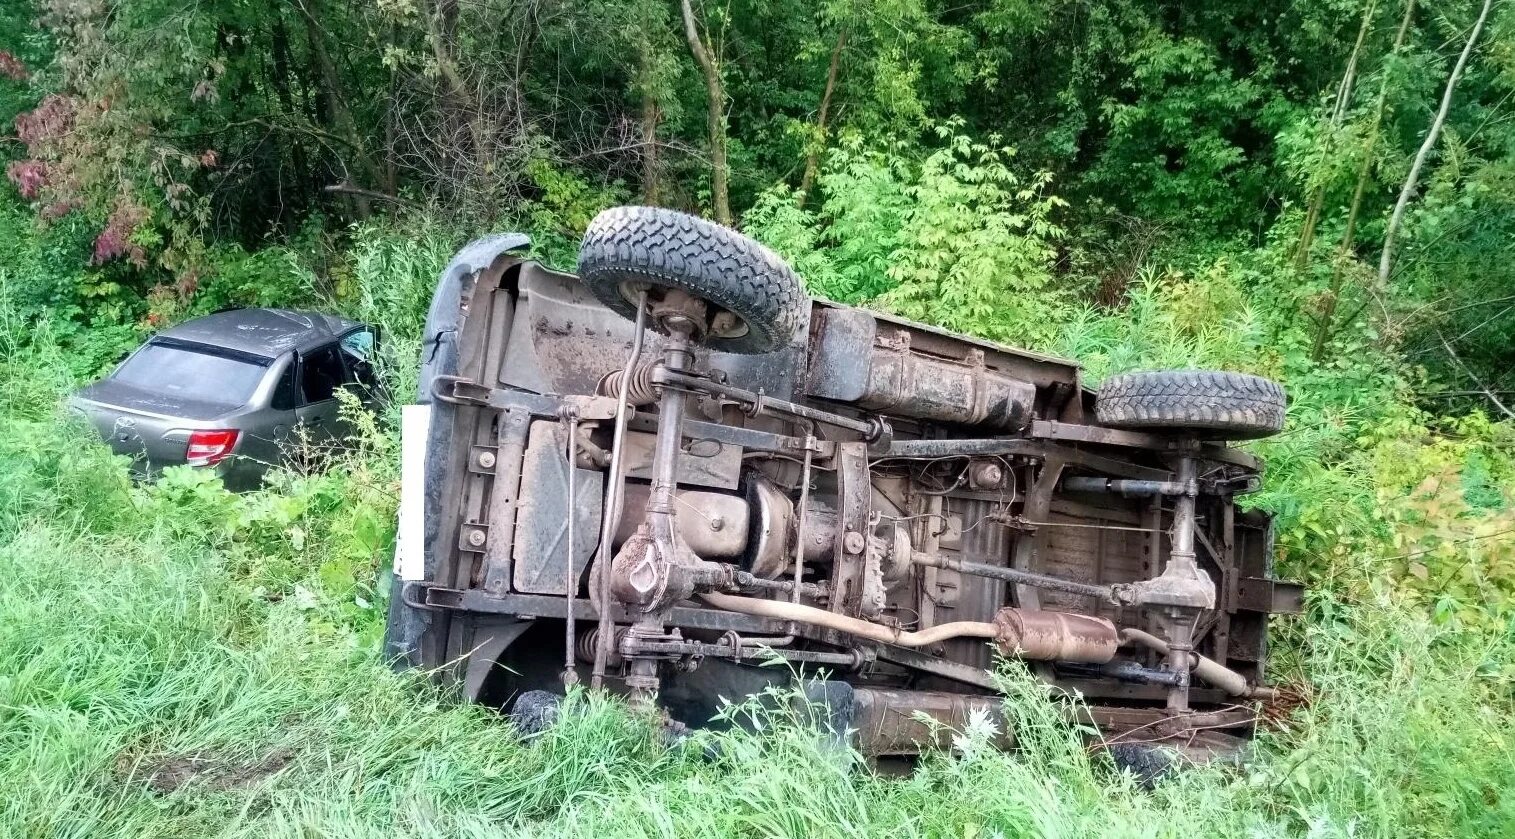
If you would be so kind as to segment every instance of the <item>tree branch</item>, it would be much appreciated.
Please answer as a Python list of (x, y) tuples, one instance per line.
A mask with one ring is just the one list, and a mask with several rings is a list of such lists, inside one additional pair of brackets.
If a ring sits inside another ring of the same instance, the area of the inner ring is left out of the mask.
[(1473, 382), (1478, 389), (1501, 411), (1509, 418), (1515, 419), (1515, 411), (1513, 411), (1502, 402), (1498, 398), (1462, 361), (1453, 349), (1451, 345), (1439, 331), (1438, 336), (1447, 353), (1453, 361)]

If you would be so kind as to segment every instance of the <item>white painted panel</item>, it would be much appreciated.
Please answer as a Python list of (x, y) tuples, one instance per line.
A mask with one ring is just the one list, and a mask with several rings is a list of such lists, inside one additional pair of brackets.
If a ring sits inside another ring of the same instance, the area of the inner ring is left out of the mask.
[(401, 493), (394, 565), (394, 573), (404, 581), (424, 580), (424, 490), (426, 449), (431, 413), (431, 405), (416, 404), (402, 406), (401, 451)]

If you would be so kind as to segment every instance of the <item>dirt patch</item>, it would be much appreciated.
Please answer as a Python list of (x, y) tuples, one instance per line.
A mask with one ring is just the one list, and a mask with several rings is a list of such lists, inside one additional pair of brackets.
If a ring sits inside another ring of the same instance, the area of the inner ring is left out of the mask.
[(146, 783), (155, 793), (166, 795), (189, 786), (198, 786), (214, 791), (225, 791), (252, 785), (281, 771), (293, 760), (294, 754), (292, 750), (280, 748), (254, 762), (236, 762), (212, 755), (162, 755), (149, 757), (124, 755), (117, 762), (117, 773), (120, 777)]

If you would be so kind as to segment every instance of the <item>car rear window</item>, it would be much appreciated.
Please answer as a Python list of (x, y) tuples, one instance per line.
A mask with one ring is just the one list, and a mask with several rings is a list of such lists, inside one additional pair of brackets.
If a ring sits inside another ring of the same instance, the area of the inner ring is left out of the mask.
[(232, 405), (246, 404), (264, 374), (270, 361), (260, 359), (222, 354), (209, 347), (201, 349), (181, 344), (153, 341), (125, 361), (111, 378), (115, 380), (154, 392), (192, 400)]

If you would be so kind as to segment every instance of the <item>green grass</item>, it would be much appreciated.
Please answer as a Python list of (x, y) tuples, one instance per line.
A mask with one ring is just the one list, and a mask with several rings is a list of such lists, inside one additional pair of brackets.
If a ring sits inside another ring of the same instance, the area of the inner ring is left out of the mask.
[[(0, 663), (0, 835), (11, 836), (771, 836), (1283, 836), (1498, 835), (1515, 822), (1515, 769), (1509, 745), (1511, 709), (1481, 686), (1480, 666), (1511, 649), (1437, 651), (1425, 625), (1346, 615), (1347, 622), (1307, 640), (1315, 703), (1270, 740), (1251, 772), (1197, 771), (1146, 794), (1090, 756), (1034, 684), (1010, 676), (1010, 708), (1024, 751), (1005, 755), (987, 748), (985, 732), (965, 732), (962, 756), (937, 758), (911, 779), (884, 779), (826, 751), (778, 718), (760, 736), (724, 736), (716, 760), (695, 747), (665, 750), (637, 719), (600, 700), (579, 701), (566, 723), (529, 745), (483, 709), (458, 706), (380, 667), (355, 633), (322, 620), (321, 607), (259, 595), (228, 571), (225, 553), (147, 519), (126, 514), (93, 521), (13, 520), (0, 552)], [(72, 464), (69, 473), (116, 465), (99, 456)], [(123, 486), (113, 500), (151, 505), (151, 498)]]
[[(1412, 520), (1371, 517), (1383, 499), (1464, 455), (1425, 444), (1423, 423), (1386, 424), (1393, 411), (1352, 407), (1365, 391), (1356, 371), (1300, 375), (1290, 433), (1267, 445), (1272, 477), (1259, 502), (1280, 513), (1292, 565), (1332, 583), (1301, 618), (1277, 622), (1278, 676), (1300, 687), (1306, 701), (1263, 736), (1247, 770), (1197, 769), (1146, 793), (1087, 749), (1042, 687), (1010, 668), (1003, 674), (1018, 750), (998, 753), (981, 724), (959, 733), (957, 754), (932, 757), (910, 778), (885, 778), (824, 747), (789, 719), (748, 708), (760, 732), (711, 736), (679, 748), (661, 746), (648, 722), (599, 697), (576, 695), (563, 724), (527, 742), (490, 710), (460, 705), (378, 662), (380, 569), (387, 564), (397, 484), (390, 425), (368, 426), (356, 451), (325, 473), (285, 476), (268, 490), (237, 497), (193, 470), (174, 470), (153, 486), (132, 486), (121, 464), (63, 415), (58, 402), (78, 372), (77, 333), (19, 319), (0, 305), (0, 837), (530, 836), (1253, 837), (1505, 836), (1515, 834), (1515, 629), (1493, 603), (1479, 623), (1435, 622), (1397, 597), (1385, 528)], [(1257, 328), (1182, 332), (1173, 314), (1200, 303), (1157, 289), (1116, 318), (1091, 311), (1063, 327), (1066, 349), (1090, 360), (1096, 372), (1188, 358), (1223, 364), (1240, 353), (1277, 373)], [(357, 233), (347, 295), (332, 303), (387, 326), (395, 393), (408, 392), (425, 286), (451, 248), (445, 231), (396, 240), (372, 229)], [(1340, 568), (1372, 570), (1346, 586), (1312, 552), (1353, 551)], [(1507, 468), (1509, 455), (1490, 448), (1485, 473)]]
[[(761, 717), (761, 734), (722, 736), (714, 759), (698, 744), (672, 750), (659, 745), (646, 724), (605, 700), (580, 697), (566, 722), (535, 742), (523, 742), (492, 712), (457, 705), (380, 665), (373, 650), (377, 607), (359, 605), (373, 588), (321, 573), (350, 543), (340, 534), (315, 533), (341, 503), (374, 478), (359, 461), (244, 498), (178, 475), (152, 487), (131, 486), (115, 460), (56, 414), (55, 354), (13, 347), (0, 379), (0, 616), (0, 835), (20, 837), (177, 836), (1144, 836), (1496, 836), (1515, 825), (1509, 637), (1453, 635), (1384, 602), (1351, 608), (1320, 599), (1309, 622), (1291, 632), (1297, 674), (1312, 685), (1312, 702), (1266, 739), (1251, 770), (1197, 770), (1148, 794), (1089, 754), (1037, 685), (1008, 673), (1009, 711), (1023, 748), (1007, 755), (988, 748), (986, 731), (965, 731), (958, 756), (937, 756), (911, 778), (885, 779), (826, 749), (782, 718)], [(376, 549), (354, 577), (370, 576), (382, 559)], [(312, 530), (294, 546), (291, 528)]]

